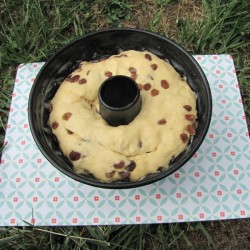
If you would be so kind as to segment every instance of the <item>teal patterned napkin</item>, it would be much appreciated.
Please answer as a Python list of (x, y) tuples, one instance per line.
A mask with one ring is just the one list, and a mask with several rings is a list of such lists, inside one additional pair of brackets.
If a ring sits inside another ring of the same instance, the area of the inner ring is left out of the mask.
[(7, 144), (2, 157), (0, 168), (0, 202), (1, 206), (0, 221), (0, 226), (26, 225), (26, 221), (35, 225), (79, 225), (124, 224), (156, 223), (211, 220), (242, 218), (250, 217), (250, 151), (249, 134), (232, 57), (228, 55), (205, 55), (201, 56), (194, 56), (203, 69), (210, 83), (213, 99), (213, 114), (210, 128), (203, 143), (195, 155), (180, 169), (169, 177), (155, 183), (143, 187), (126, 190), (106, 190), (85, 185), (71, 179), (60, 172), (46, 160), (36, 146), (29, 129), (27, 112), (29, 92), (33, 82), (43, 63), (35, 63), (18, 66), (10, 111), (5, 140)]

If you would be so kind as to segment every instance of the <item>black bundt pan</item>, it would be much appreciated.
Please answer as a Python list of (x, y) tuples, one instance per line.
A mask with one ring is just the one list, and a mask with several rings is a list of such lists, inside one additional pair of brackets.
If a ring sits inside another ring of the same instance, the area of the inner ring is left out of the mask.
[[(204, 73), (194, 58), (184, 49), (172, 41), (160, 35), (147, 31), (142, 30), (121, 28), (122, 29), (112, 29), (93, 32), (75, 40), (64, 47), (47, 61), (40, 71), (35, 80), (30, 93), (28, 113), (30, 128), (35, 141), (39, 149), (52, 165), (71, 178), (80, 182), (97, 187), (117, 189), (138, 187), (152, 183), (162, 179), (168, 176), (180, 168), (190, 159), (200, 146), (204, 139), (210, 124), (212, 109), (212, 101), (211, 94), (208, 82)], [(53, 97), (63, 80), (78, 66), (80, 61), (85, 60), (93, 60), (110, 55), (117, 54), (123, 50), (131, 50), (131, 49), (140, 51), (147, 50), (155, 54), (161, 58), (167, 59), (182, 76), (186, 76), (188, 83), (197, 95), (197, 106), (198, 116), (196, 134), (193, 138), (184, 152), (172, 161), (167, 169), (157, 173), (151, 174), (140, 180), (135, 182), (127, 181), (121, 181), (105, 183), (95, 179), (92, 175), (80, 174), (75, 173), (70, 162), (62, 153), (58, 145), (56, 138), (54, 137), (48, 124), (49, 113), (48, 104)]]

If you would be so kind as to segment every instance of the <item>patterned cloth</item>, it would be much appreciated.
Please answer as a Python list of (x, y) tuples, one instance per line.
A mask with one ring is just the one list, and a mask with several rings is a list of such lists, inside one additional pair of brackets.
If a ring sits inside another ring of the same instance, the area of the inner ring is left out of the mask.
[(203, 56), (194, 56), (204, 70), (210, 84), (213, 98), (213, 114), (210, 128), (204, 141), (197, 153), (179, 170), (163, 180), (143, 187), (125, 190), (106, 190), (85, 185), (71, 179), (60, 172), (46, 160), (36, 146), (29, 129), (27, 111), (29, 93), (33, 82), (43, 63), (22, 64), (18, 67), (6, 135), (7, 145), (4, 150), (0, 167), (0, 202), (1, 206), (0, 221), (0, 226), (17, 225), (23, 225), (27, 222), (37, 225), (75, 225), (155, 223), (212, 220), (250, 217), (250, 151), (249, 134), (232, 57), (228, 55), (207, 55)]

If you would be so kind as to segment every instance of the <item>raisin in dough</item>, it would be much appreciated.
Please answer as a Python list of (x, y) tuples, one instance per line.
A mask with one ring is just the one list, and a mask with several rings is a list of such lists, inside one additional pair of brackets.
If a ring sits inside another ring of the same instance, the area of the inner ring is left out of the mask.
[[(53, 132), (57, 137), (62, 151), (71, 161), (77, 173), (92, 173), (96, 178), (105, 182), (109, 182), (120, 179), (128, 178), (132, 181), (136, 181), (151, 173), (157, 172), (159, 168), (167, 167), (172, 158), (177, 156), (186, 148), (191, 135), (195, 134), (194, 123), (196, 119), (196, 99), (195, 94), (170, 64), (147, 51), (142, 52), (130, 50), (98, 62), (82, 62), (76, 70), (64, 80), (51, 102), (51, 112), (49, 122)], [(106, 78), (115, 75), (124, 75), (133, 78), (137, 83), (141, 93), (142, 101), (141, 111), (130, 124), (116, 127), (109, 126), (99, 113), (98, 92), (100, 86)]]

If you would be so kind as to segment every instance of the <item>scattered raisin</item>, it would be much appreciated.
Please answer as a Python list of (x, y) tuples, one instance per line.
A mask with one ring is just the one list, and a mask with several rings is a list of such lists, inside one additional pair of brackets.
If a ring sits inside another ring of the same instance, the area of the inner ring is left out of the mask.
[(129, 69), (130, 73), (135, 74), (137, 73), (137, 71), (134, 67), (130, 67)]
[(147, 54), (145, 54), (145, 58), (150, 61), (152, 60), (152, 59), (151, 55)]
[(188, 131), (190, 135), (195, 135), (196, 134), (195, 125), (194, 124), (192, 125), (187, 125), (186, 128), (187, 132)]
[(115, 171), (113, 171), (105, 174), (107, 178), (111, 178), (115, 175)]
[(72, 113), (68, 112), (64, 114), (62, 118), (65, 120), (69, 120), (69, 119), (72, 115)]
[(53, 122), (51, 126), (52, 126), (52, 129), (56, 129), (59, 125), (59, 123), (55, 121), (56, 122)]
[(181, 139), (183, 143), (187, 143), (188, 141), (188, 135), (184, 133), (183, 133), (181, 134), (180, 135), (180, 139)]
[(191, 121), (195, 121), (196, 117), (192, 114), (186, 114), (185, 117), (186, 120)]
[(161, 172), (162, 171), (166, 168), (162, 166), (161, 166), (159, 167), (158, 167), (157, 171)]
[(143, 88), (142, 84), (138, 84), (139, 91), (140, 90), (144, 89)]
[(143, 85), (143, 89), (147, 91), (151, 88), (151, 84), (149, 83), (147, 83)]
[(168, 122), (164, 119), (162, 119), (158, 121), (158, 125), (164, 125)]
[(122, 176), (120, 177), (124, 179), (129, 177), (130, 176), (130, 172), (126, 172), (122, 171), (124, 172), (119, 172), (119, 175)]
[(156, 70), (158, 66), (156, 65), (158, 64), (151, 64), (151, 68), (154, 70)]
[(183, 108), (187, 111), (192, 111), (192, 107), (189, 105), (184, 105)]
[(134, 80), (136, 80), (138, 76), (138, 74), (133, 74), (129, 77), (132, 78)]
[(87, 75), (89, 75), (90, 71), (89, 69), (86, 74)]
[(78, 84), (84, 84), (88, 81), (84, 78), (81, 78), (78, 82)]
[(127, 55), (125, 54), (122, 54), (114, 56), (116, 58), (127, 57)]
[(76, 75), (72, 76), (69, 80), (71, 83), (78, 82), (79, 78), (80, 80), (80, 75)]
[(75, 161), (79, 160), (81, 158), (81, 154), (80, 153), (75, 151), (71, 151), (69, 155), (70, 160)]
[(140, 148), (142, 148), (142, 144), (143, 144), (141, 140), (140, 139), (138, 144)]
[(112, 77), (113, 74), (111, 73), (113, 72), (107, 71), (105, 73), (106, 78), (107, 77)]
[(71, 81), (70, 80), (72, 76), (73, 75), (68, 75), (70, 76), (67, 76), (65, 80), (67, 81)]
[(169, 83), (165, 80), (161, 80), (161, 84), (162, 88), (167, 89), (169, 88)]
[(159, 90), (155, 89), (152, 89), (151, 91), (151, 95), (154, 96), (158, 95), (159, 94)]
[(74, 133), (72, 131), (67, 129), (67, 133), (71, 135)]
[(133, 171), (135, 169), (136, 165), (136, 164), (133, 160), (124, 168), (128, 171)]
[(124, 167), (125, 165), (124, 161), (121, 161), (121, 162), (113, 164), (113, 167), (116, 169), (120, 169)]
[(49, 107), (49, 112), (51, 113), (53, 110), (53, 105), (51, 103)]

